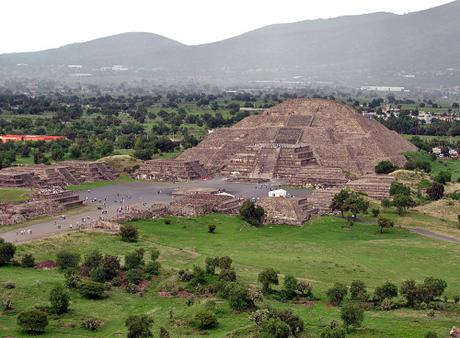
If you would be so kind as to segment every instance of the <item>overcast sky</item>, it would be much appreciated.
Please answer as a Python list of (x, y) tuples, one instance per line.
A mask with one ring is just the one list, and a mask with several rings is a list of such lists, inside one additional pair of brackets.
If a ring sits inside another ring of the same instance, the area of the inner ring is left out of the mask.
[(158, 33), (186, 44), (198, 44), (216, 41), (237, 35), (269, 24), (291, 22), (309, 19), (337, 17), (342, 15), (359, 14), (381, 11), (391, 12), (399, 14), (425, 9), (450, 2), (451, 0), (327, 0), (171, 0), (0, 0), (0, 53), (10, 52), (31, 51), (57, 47), (74, 42), (80, 42), (124, 32), (139, 31)]

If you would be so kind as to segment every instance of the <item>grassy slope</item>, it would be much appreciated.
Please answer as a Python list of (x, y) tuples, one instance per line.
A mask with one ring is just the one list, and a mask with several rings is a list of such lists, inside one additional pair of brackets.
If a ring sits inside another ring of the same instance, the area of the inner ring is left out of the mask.
[[(95, 249), (109, 253), (121, 255), (138, 247), (158, 247), (161, 252), (160, 260), (164, 267), (176, 269), (201, 264), (207, 255), (228, 255), (232, 257), (240, 279), (250, 283), (256, 283), (257, 272), (266, 267), (274, 267), (284, 274), (288, 273), (313, 281), (315, 294), (324, 300), (324, 291), (335, 281), (349, 283), (354, 279), (362, 279), (372, 288), (388, 280), (399, 282), (407, 278), (421, 279), (430, 275), (446, 279), (448, 283), (447, 295), (460, 294), (460, 277), (458, 273), (459, 246), (426, 239), (399, 229), (394, 229), (383, 235), (379, 235), (375, 226), (357, 224), (352, 231), (342, 229), (343, 221), (336, 218), (321, 218), (302, 228), (282, 227), (248, 228), (238, 218), (219, 215), (209, 215), (195, 219), (171, 218), (171, 224), (167, 225), (161, 220), (135, 222), (141, 230), (141, 241), (135, 244), (122, 243), (116, 236), (97, 234), (74, 234), (23, 245), (19, 249), (19, 255), (31, 251), (40, 260), (52, 258), (58, 250), (64, 247), (85, 254)], [(78, 294), (72, 293), (72, 312), (59, 320), (52, 320), (49, 330), (43, 337), (106, 337), (125, 332), (123, 322), (128, 315), (134, 313), (150, 313), (155, 319), (155, 334), (160, 325), (166, 326), (173, 336), (200, 336), (190, 328), (173, 328), (166, 320), (170, 309), (176, 317), (185, 318), (197, 309), (185, 307), (185, 299), (171, 299), (159, 298), (155, 291), (156, 281), (149, 293), (143, 297), (133, 296), (117, 290), (110, 291), (110, 298), (102, 301), (90, 301), (82, 299)], [(390, 312), (366, 312), (365, 328), (352, 336), (364, 337), (422, 337), (427, 330), (437, 331), (440, 336), (445, 336), (448, 329), (458, 321), (458, 317), (438, 314), (433, 320), (426, 316), (426, 311), (399, 310)], [(61, 273), (9, 267), (1, 270), (0, 281), (15, 281), (19, 287), (11, 291), (16, 311), (20, 311), (34, 305), (46, 305), (50, 288), (63, 280)], [(339, 320), (338, 309), (327, 306), (323, 301), (311, 307), (275, 303), (277, 307), (289, 306), (305, 320), (307, 332), (314, 338), (331, 319)], [(222, 337), (229, 332), (250, 326), (246, 313), (241, 314), (231, 313), (224, 301), (219, 328), (210, 332), (209, 337)], [(89, 316), (101, 317), (107, 322), (101, 331), (93, 334), (78, 328), (78, 321)], [(13, 314), (0, 317), (0, 333), (22, 337), (15, 327)], [(217, 224), (217, 234), (207, 234), (208, 224)], [(0, 297), (8, 291), (0, 288)], [(70, 329), (71, 324), (77, 324), (76, 328)]]
[(25, 201), (29, 199), (31, 195), (31, 190), (29, 189), (13, 188), (15, 189), (0, 188), (0, 203), (18, 202)]
[(450, 171), (452, 174), (452, 180), (454, 181), (460, 177), (460, 160), (456, 159), (442, 160), (431, 160), (430, 155), (424, 152), (411, 152), (406, 154), (412, 159), (419, 159), (428, 161), (431, 163), (432, 169), (431, 175), (435, 176), (437, 174), (441, 171)]
[(99, 181), (81, 184), (82, 185), (72, 185), (67, 187), (68, 190), (75, 191), (79, 191), (83, 190), (94, 189), (106, 186), (114, 185), (124, 183), (128, 183), (134, 181), (130, 176), (126, 174), (121, 174), (117, 179), (113, 180), (103, 181)]

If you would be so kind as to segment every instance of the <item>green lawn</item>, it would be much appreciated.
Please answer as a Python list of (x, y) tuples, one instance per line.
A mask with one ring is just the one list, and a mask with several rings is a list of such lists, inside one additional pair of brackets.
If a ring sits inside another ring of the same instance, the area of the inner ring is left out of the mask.
[[(361, 279), (366, 282), (370, 290), (388, 280), (398, 283), (407, 278), (421, 280), (425, 277), (432, 276), (445, 279), (448, 283), (446, 294), (450, 297), (460, 293), (460, 274), (458, 274), (459, 246), (421, 237), (397, 228), (380, 235), (375, 225), (356, 224), (352, 230), (345, 229), (343, 220), (331, 217), (320, 218), (303, 227), (280, 226), (257, 228), (249, 227), (237, 217), (212, 214), (197, 218), (170, 218), (171, 224), (165, 224), (164, 219), (139, 221), (134, 223), (139, 227), (141, 236), (139, 243), (123, 243), (114, 235), (77, 233), (22, 245), (18, 248), (18, 256), (30, 251), (38, 260), (53, 259), (56, 252), (63, 248), (86, 254), (96, 249), (103, 252), (122, 256), (138, 247), (150, 248), (157, 247), (161, 252), (160, 261), (163, 267), (162, 275), (153, 282), (148, 293), (141, 297), (112, 288), (109, 299), (98, 301), (89, 301), (72, 292), (71, 312), (60, 318), (52, 316), (50, 326), (43, 337), (109, 337), (126, 334), (123, 322), (129, 314), (149, 313), (154, 319), (154, 334), (158, 335), (159, 326), (165, 326), (173, 337), (189, 336), (198, 337), (203, 335), (188, 325), (179, 323), (187, 322), (203, 300), (199, 300), (191, 307), (185, 306), (185, 299), (159, 297), (157, 293), (160, 284), (174, 275), (177, 270), (198, 264), (202, 265), (206, 256), (225, 255), (232, 257), (239, 279), (247, 283), (257, 283), (257, 274), (266, 267), (275, 267), (281, 275), (288, 274), (313, 282), (315, 295), (322, 300), (312, 306), (285, 304), (268, 299), (268, 303), (276, 307), (289, 307), (305, 320), (306, 334), (301, 337), (318, 337), (321, 330), (332, 320), (339, 320), (338, 309), (326, 304), (324, 291), (336, 281), (349, 284), (353, 279)], [(362, 328), (349, 337), (393, 337), (416, 338), (423, 337), (428, 330), (435, 331), (444, 338), (451, 326), (458, 325), (458, 313), (445, 313), (437, 312), (435, 318), (427, 317), (427, 311), (401, 310), (388, 312), (368, 311)], [(50, 288), (64, 281), (62, 274), (56, 271), (40, 271), (15, 267), (1, 267), (0, 272), (0, 282), (13, 281), (18, 286), (10, 291), (0, 287), (0, 297), (11, 292), (15, 310), (7, 315), (0, 315), (0, 332), (5, 335), (25, 337), (15, 326), (15, 317), (17, 313), (34, 305), (46, 305)], [(220, 327), (208, 332), (207, 337), (249, 337), (252, 326), (247, 313), (232, 313), (225, 301), (218, 300)], [(105, 323), (99, 332), (91, 333), (78, 327), (80, 320), (92, 316), (103, 319)], [(210, 223), (217, 226), (216, 234), (209, 234), (206, 229)], [(168, 320), (170, 310), (173, 314), (174, 322)]]
[(454, 181), (460, 177), (460, 160), (458, 159), (432, 160), (429, 154), (425, 152), (417, 151), (419, 152), (413, 152), (407, 153), (410, 159), (416, 159), (425, 160), (430, 162), (432, 168), (431, 175), (435, 176), (442, 171), (450, 171), (452, 174), (452, 180)]
[(107, 186), (120, 184), (125, 183), (133, 182), (135, 180), (126, 174), (121, 174), (117, 179), (113, 180), (108, 180), (85, 183), (80, 185), (75, 185), (67, 186), (67, 189), (73, 191), (79, 191), (83, 190), (94, 189)]
[(28, 200), (31, 196), (31, 190), (29, 189), (15, 188), (10, 189), (4, 188), (0, 188), (0, 203), (20, 202)]

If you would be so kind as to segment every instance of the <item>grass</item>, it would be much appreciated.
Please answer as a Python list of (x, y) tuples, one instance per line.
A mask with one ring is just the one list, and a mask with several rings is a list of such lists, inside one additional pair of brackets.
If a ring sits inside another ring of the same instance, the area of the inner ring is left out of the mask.
[(117, 179), (113, 180), (108, 180), (85, 183), (80, 185), (73, 185), (67, 186), (67, 189), (72, 191), (76, 191), (89, 190), (107, 186), (115, 185), (132, 182), (135, 180), (128, 175), (126, 174), (121, 174)]
[(432, 168), (431, 175), (436, 176), (439, 172), (444, 171), (450, 171), (452, 174), (452, 181), (456, 181), (460, 176), (460, 160), (458, 159), (432, 160), (429, 153), (418, 151), (420, 152), (410, 152), (406, 155), (409, 159), (418, 160), (424, 160), (430, 162)]
[(27, 200), (30, 199), (32, 193), (30, 189), (14, 188), (9, 189), (5, 188), (0, 188), (0, 203), (22, 202)]
[[(413, 278), (419, 281), (430, 275), (447, 280), (448, 286), (446, 293), (450, 297), (460, 293), (460, 276), (458, 272), (459, 246), (424, 238), (401, 229), (395, 228), (382, 235), (375, 225), (357, 223), (351, 231), (342, 227), (346, 224), (342, 219), (330, 217), (318, 218), (303, 227), (278, 226), (257, 228), (249, 227), (237, 217), (213, 214), (197, 218), (170, 218), (170, 224), (165, 224), (163, 219), (138, 221), (133, 223), (140, 229), (140, 241), (136, 243), (122, 243), (116, 235), (76, 233), (22, 245), (18, 249), (19, 257), (27, 252), (33, 253), (37, 260), (53, 259), (57, 251), (65, 248), (85, 255), (94, 250), (121, 256), (139, 247), (148, 248), (156, 247), (161, 251), (160, 261), (164, 269), (160, 278), (155, 279), (146, 295), (142, 297), (131, 295), (117, 289), (112, 289), (107, 300), (89, 301), (72, 292), (71, 313), (60, 318), (54, 317), (44, 337), (106, 337), (126, 334), (123, 322), (129, 314), (149, 313), (154, 319), (154, 334), (158, 334), (159, 326), (165, 326), (173, 337), (185, 336), (198, 337), (203, 334), (188, 326), (171, 323), (168, 318), (170, 310), (176, 320), (187, 321), (200, 305), (200, 300), (192, 307), (185, 306), (185, 298), (160, 298), (156, 292), (162, 282), (181, 268), (190, 268), (196, 264), (202, 265), (206, 256), (225, 255), (232, 257), (239, 279), (247, 283), (257, 283), (257, 274), (264, 268), (273, 267), (280, 271), (281, 276), (288, 274), (313, 282), (314, 292), (321, 300), (309, 308), (303, 305), (285, 304), (268, 300), (274, 307), (289, 307), (305, 320), (307, 337), (318, 337), (321, 330), (332, 320), (340, 320), (338, 309), (326, 305), (324, 291), (335, 282), (349, 283), (355, 279), (361, 279), (372, 289), (388, 280), (399, 284), (403, 279)], [(388, 312), (367, 311), (364, 327), (349, 337), (423, 337), (427, 331), (432, 330), (444, 337), (453, 325), (458, 325), (458, 314), (437, 312), (435, 319), (427, 317), (426, 311), (401, 310)], [(0, 333), (17, 337), (25, 337), (15, 326), (15, 314), (34, 305), (47, 305), (50, 288), (64, 281), (62, 274), (56, 271), (40, 271), (15, 267), (1, 267), (0, 272), (0, 282), (11, 281), (18, 285), (14, 290), (0, 289), (0, 297), (11, 292), (15, 309), (13, 313), (0, 316)], [(225, 301), (217, 300), (220, 311), (218, 328), (208, 332), (207, 337), (225, 337), (232, 331), (234, 337), (247, 337), (252, 326), (247, 313), (232, 313)], [(100, 331), (90, 333), (78, 327), (80, 320), (91, 316), (102, 318), (105, 323)], [(210, 223), (217, 226), (216, 234), (209, 234), (206, 229)]]

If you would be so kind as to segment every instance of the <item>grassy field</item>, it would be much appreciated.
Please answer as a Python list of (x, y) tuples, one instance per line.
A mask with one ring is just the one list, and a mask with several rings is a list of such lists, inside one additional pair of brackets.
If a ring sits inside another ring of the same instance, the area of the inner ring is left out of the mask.
[(14, 188), (10, 189), (4, 188), (0, 188), (0, 203), (20, 202), (28, 200), (31, 196), (31, 190), (29, 189)]
[[(270, 299), (266, 301), (276, 307), (289, 307), (305, 321), (306, 333), (303, 337), (318, 337), (321, 330), (332, 320), (339, 320), (338, 309), (326, 304), (324, 291), (335, 282), (349, 283), (356, 278), (366, 282), (370, 290), (388, 280), (399, 284), (403, 279), (413, 278), (417, 280), (430, 276), (446, 279), (448, 286), (446, 293), (449, 297), (460, 294), (460, 276), (458, 272), (458, 262), (460, 258), (460, 246), (427, 239), (398, 228), (393, 229), (384, 234), (379, 234), (377, 226), (368, 224), (356, 224), (352, 230), (342, 227), (346, 224), (342, 219), (330, 217), (320, 218), (303, 227), (267, 226), (260, 228), (249, 227), (237, 217), (212, 214), (197, 218), (169, 218), (172, 224), (165, 224), (164, 220), (148, 220), (135, 222), (141, 234), (139, 243), (123, 243), (114, 235), (76, 233), (19, 246), (18, 254), (33, 253), (38, 261), (54, 258), (57, 251), (64, 248), (85, 254), (97, 249), (103, 252), (121, 256), (139, 247), (147, 248), (157, 247), (161, 252), (160, 261), (163, 267), (162, 275), (154, 280), (148, 292), (142, 298), (113, 288), (107, 300), (89, 301), (72, 292), (72, 312), (59, 318), (52, 317), (50, 326), (43, 337), (111, 337), (117, 335), (125, 335), (124, 320), (129, 314), (149, 313), (154, 319), (154, 333), (157, 334), (160, 326), (165, 326), (173, 337), (185, 336), (198, 337), (204, 335), (188, 325), (177, 325), (177, 321), (187, 321), (201, 304), (197, 302), (191, 308), (185, 305), (185, 298), (160, 298), (157, 293), (160, 285), (180, 268), (189, 268), (196, 264), (202, 265), (206, 256), (227, 255), (232, 257), (239, 279), (247, 283), (257, 284), (257, 274), (266, 267), (275, 267), (281, 275), (290, 274), (313, 283), (315, 296), (321, 299), (312, 306), (285, 304)], [(458, 314), (437, 312), (435, 318), (428, 317), (427, 312), (403, 309), (389, 312), (368, 311), (362, 328), (349, 337), (396, 337), (415, 338), (423, 337), (428, 330), (435, 331), (444, 338), (451, 326), (458, 325)], [(17, 337), (24, 337), (15, 324), (15, 314), (34, 305), (46, 305), (50, 288), (64, 281), (62, 274), (54, 270), (44, 271), (14, 267), (2, 267), (0, 271), (0, 282), (12, 281), (18, 285), (14, 290), (0, 289), (0, 297), (11, 292), (15, 310), (7, 315), (0, 315), (0, 333)], [(225, 301), (217, 300), (219, 311), (219, 327), (206, 333), (207, 337), (247, 337), (252, 326), (247, 313), (233, 313)], [(93, 316), (103, 319), (105, 323), (99, 332), (91, 333), (79, 328), (79, 320)], [(206, 229), (210, 223), (217, 226), (216, 234), (209, 234)], [(174, 323), (167, 319), (171, 310), (173, 314)]]
[(96, 182), (85, 183), (80, 185), (75, 185), (67, 186), (67, 189), (72, 191), (76, 191), (89, 190), (107, 186), (125, 183), (133, 182), (135, 180), (126, 174), (121, 174), (117, 179), (113, 180), (96, 181)]
[(430, 162), (432, 168), (431, 175), (435, 176), (442, 171), (450, 171), (452, 174), (452, 180), (454, 181), (460, 177), (460, 159), (449, 159), (443, 160), (435, 159), (437, 160), (432, 160), (429, 154), (425, 152), (411, 152), (406, 154), (410, 159), (419, 160), (425, 160)]

